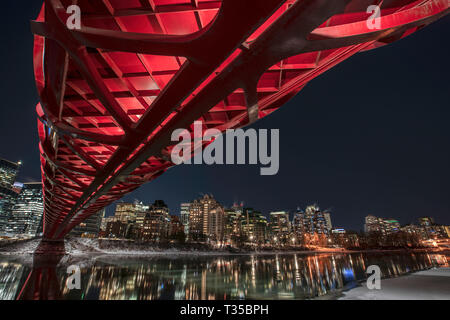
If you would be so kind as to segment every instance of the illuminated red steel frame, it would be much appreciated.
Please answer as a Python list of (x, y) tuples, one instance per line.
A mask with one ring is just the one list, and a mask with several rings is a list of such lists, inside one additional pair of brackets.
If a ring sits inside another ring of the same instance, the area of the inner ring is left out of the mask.
[[(32, 30), (35, 35), (34, 61), (36, 81), (41, 100), (37, 107), (42, 176), (45, 198), (44, 240), (61, 240), (72, 228), (91, 215), (147, 182), (153, 180), (174, 165), (170, 160), (172, 130), (183, 128), (192, 129), (194, 120), (202, 120), (204, 130), (214, 128), (221, 130), (246, 126), (276, 110), (302, 89), (309, 81), (358, 52), (379, 47), (406, 36), (447, 14), (449, 10), (449, 0), (287, 0), (82, 0), (76, 1), (46, 0), (38, 19), (32, 22)], [(81, 9), (82, 29), (70, 31), (66, 26), (67, 17), (66, 8), (77, 3)], [(367, 21), (372, 14), (366, 11), (369, 5), (381, 6), (381, 29), (370, 30)]]

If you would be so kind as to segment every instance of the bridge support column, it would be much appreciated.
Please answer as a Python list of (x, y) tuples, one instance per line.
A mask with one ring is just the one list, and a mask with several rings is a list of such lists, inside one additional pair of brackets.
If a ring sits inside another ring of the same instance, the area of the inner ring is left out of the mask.
[(33, 258), (33, 267), (28, 276), (16, 300), (58, 300), (62, 298), (60, 284), (60, 280), (57, 275), (57, 266), (65, 254), (64, 240), (57, 240), (59, 241), (43, 239), (35, 251)]
[(65, 253), (65, 249), (64, 240), (58, 240), (42, 239), (40, 243), (36, 249), (34, 253), (35, 257), (37, 256), (35, 255), (42, 256), (40, 255), (49, 256), (54, 255), (58, 256), (61, 255), (61, 259)]

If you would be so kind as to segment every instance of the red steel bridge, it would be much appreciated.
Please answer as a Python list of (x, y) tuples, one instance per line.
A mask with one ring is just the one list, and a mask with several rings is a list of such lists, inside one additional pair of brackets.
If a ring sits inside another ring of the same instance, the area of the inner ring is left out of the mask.
[[(88, 217), (142, 185), (156, 178), (174, 165), (170, 160), (172, 131), (181, 128), (192, 129), (193, 121), (202, 120), (204, 130), (214, 128), (221, 130), (246, 126), (274, 112), (300, 91), (309, 81), (358, 52), (374, 49), (405, 37), (449, 13), (449, 0), (154, 0), (45, 0), (38, 18), (32, 22), (32, 31), (35, 35), (34, 58), (35, 75), (40, 101), (37, 107), (42, 176), (45, 198), (44, 240), (60, 240), (74, 227)], [(69, 15), (65, 9), (75, 3), (81, 8), (82, 29), (71, 30), (65, 26)], [(380, 28), (372, 29), (366, 21), (373, 15), (366, 10), (371, 5), (379, 5), (381, 9)]]

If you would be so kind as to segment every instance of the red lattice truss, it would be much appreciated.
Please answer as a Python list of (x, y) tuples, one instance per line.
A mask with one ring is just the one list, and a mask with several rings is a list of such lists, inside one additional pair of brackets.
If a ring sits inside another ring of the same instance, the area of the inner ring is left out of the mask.
[[(32, 30), (35, 35), (34, 61), (36, 81), (41, 100), (37, 107), (43, 183), (45, 192), (45, 214), (44, 235), (46, 239), (60, 239), (84, 219), (163, 173), (174, 164), (170, 161), (171, 135), (174, 129), (185, 128), (192, 130), (193, 121), (201, 120), (205, 129), (216, 128), (220, 130), (242, 127), (270, 114), (299, 92), (309, 81), (358, 52), (375, 48), (400, 39), (447, 14), (449, 10), (449, 0), (242, 0), (46, 0), (38, 19), (32, 22)], [(66, 26), (67, 16), (66, 7), (77, 3), (81, 9), (82, 30), (69, 30)], [(367, 6), (381, 5), (381, 30), (370, 30), (367, 25)]]

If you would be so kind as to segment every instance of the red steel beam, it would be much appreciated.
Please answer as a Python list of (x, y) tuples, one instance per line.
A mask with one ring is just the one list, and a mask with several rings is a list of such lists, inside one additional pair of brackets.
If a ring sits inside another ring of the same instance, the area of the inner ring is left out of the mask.
[[(263, 0), (188, 1), (184, 0), (117, 0), (77, 1), (82, 13), (82, 29), (68, 30), (66, 8), (73, 3), (69, 0), (45, 0), (39, 18), (31, 23), (35, 37), (34, 60), (36, 82), (41, 99), (37, 107), (45, 207), (44, 239), (61, 239), (75, 226), (91, 215), (147, 182), (156, 178), (174, 165), (168, 157), (173, 143), (169, 140), (174, 129), (185, 128), (191, 131), (194, 120), (202, 119), (205, 129), (215, 128), (221, 130), (246, 126), (272, 113), (302, 89), (309, 81), (358, 52), (375, 48), (402, 38), (449, 13), (449, 0)], [(381, 7), (380, 30), (369, 30), (367, 7), (376, 4)]]

